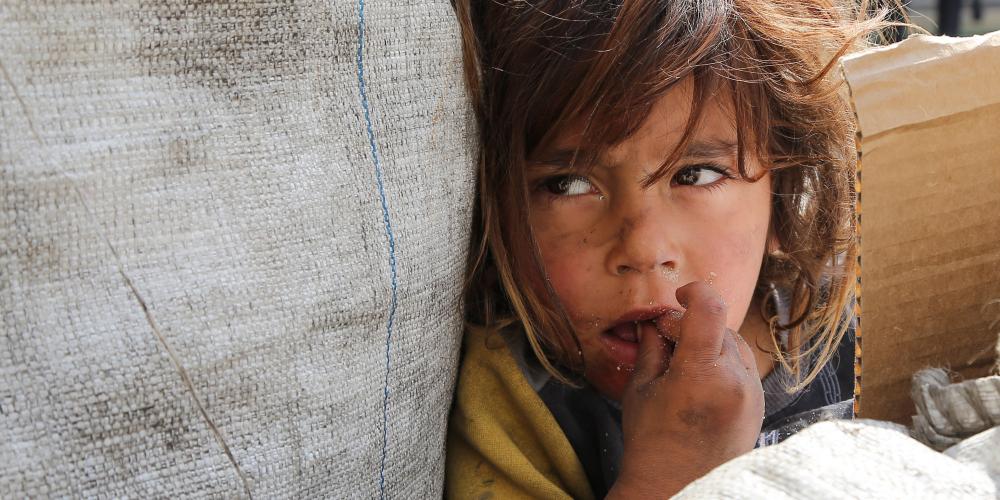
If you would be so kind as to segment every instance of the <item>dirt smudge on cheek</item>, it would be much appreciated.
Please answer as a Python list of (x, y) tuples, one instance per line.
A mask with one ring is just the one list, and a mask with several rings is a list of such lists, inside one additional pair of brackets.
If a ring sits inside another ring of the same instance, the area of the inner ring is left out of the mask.
[(587, 323), (587, 326), (592, 329), (598, 328), (604, 321), (600, 316), (592, 315)]

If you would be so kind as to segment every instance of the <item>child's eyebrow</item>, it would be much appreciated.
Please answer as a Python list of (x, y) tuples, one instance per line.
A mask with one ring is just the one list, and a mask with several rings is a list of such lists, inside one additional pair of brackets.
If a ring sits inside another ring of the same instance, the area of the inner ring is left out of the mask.
[[(558, 149), (550, 151), (529, 160), (529, 167), (544, 168), (569, 169), (576, 160), (578, 167), (589, 159), (595, 160), (587, 165), (591, 167), (605, 168), (609, 166), (586, 149), (569, 149)], [(696, 158), (721, 158), (734, 156), (738, 150), (734, 141), (714, 138), (693, 140), (686, 149), (681, 159)]]
[(735, 142), (729, 140), (715, 139), (709, 139), (705, 140), (695, 140), (690, 143), (683, 156), (686, 158), (690, 157), (697, 158), (713, 158), (734, 156), (737, 151), (737, 146)]
[(529, 159), (529, 167), (567, 169), (572, 167), (575, 161), (577, 167), (579, 167), (590, 159), (594, 159), (589, 164), (596, 167), (605, 167), (604, 163), (600, 162), (593, 154), (586, 150), (582, 149), (557, 149), (546, 153), (537, 157)]

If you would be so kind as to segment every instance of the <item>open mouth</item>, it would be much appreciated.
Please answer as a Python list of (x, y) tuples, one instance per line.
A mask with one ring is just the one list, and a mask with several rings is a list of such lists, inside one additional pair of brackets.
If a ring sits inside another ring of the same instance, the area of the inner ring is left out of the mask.
[(640, 338), (645, 335), (657, 335), (663, 340), (667, 356), (667, 366), (669, 366), (669, 360), (673, 353), (675, 343), (674, 339), (659, 331), (656, 323), (652, 320), (635, 321), (620, 323), (604, 331), (601, 337), (610, 352), (611, 356), (624, 368), (633, 368), (638, 356)]
[(624, 341), (629, 342), (638, 343), (640, 333), (644, 326), (652, 326), (655, 331), (655, 324), (648, 320), (620, 324), (610, 329), (609, 333)]

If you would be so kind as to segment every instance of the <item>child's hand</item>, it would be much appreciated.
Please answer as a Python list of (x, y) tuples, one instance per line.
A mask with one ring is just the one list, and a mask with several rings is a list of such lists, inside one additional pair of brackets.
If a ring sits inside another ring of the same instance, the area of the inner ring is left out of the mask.
[(641, 338), (635, 369), (622, 397), (623, 414), (624, 454), (620, 474), (608, 497), (667, 498), (722, 463), (751, 450), (759, 434), (763, 417), (763, 391), (751, 349), (739, 335), (726, 328), (726, 307), (720, 296), (705, 282), (694, 282), (677, 289), (677, 299), (688, 308), (679, 323), (665, 316), (657, 321), (658, 328), (676, 339), (676, 345), (667, 370), (667, 354), (663, 340), (657, 335), (645, 335)]

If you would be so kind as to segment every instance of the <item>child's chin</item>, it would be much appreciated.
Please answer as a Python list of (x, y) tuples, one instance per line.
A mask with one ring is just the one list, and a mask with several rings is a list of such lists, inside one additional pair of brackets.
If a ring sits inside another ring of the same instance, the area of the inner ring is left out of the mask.
[(620, 402), (626, 386), (633, 371), (633, 366), (623, 367), (619, 370), (617, 364), (602, 364), (602, 366), (596, 367), (588, 371), (587, 378), (596, 391), (605, 397), (616, 402)]

